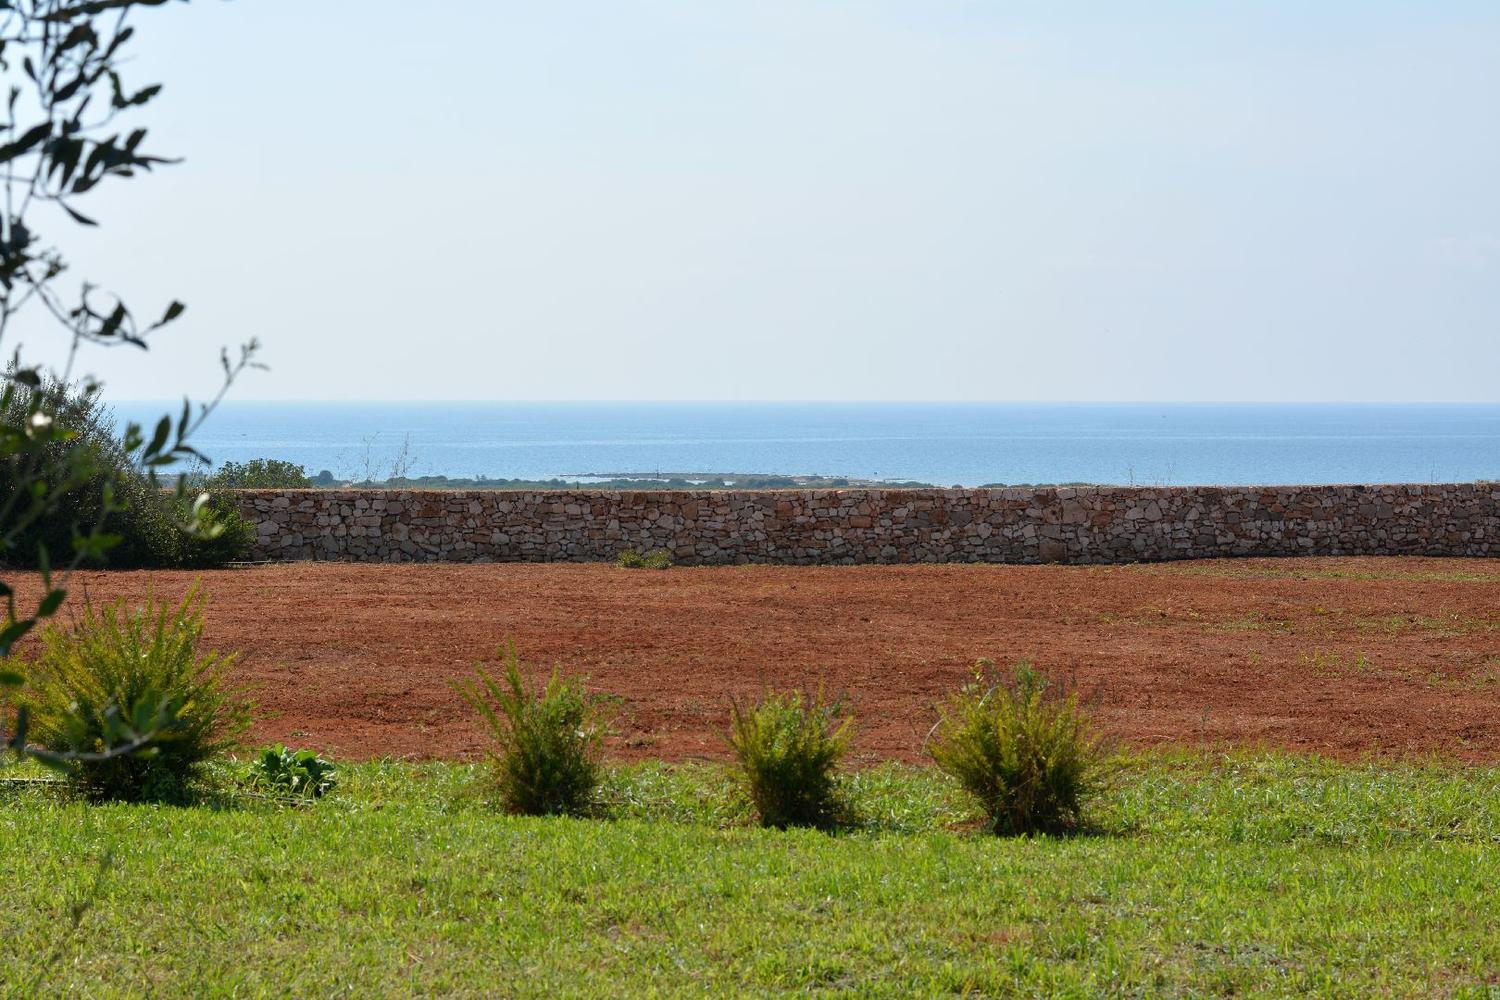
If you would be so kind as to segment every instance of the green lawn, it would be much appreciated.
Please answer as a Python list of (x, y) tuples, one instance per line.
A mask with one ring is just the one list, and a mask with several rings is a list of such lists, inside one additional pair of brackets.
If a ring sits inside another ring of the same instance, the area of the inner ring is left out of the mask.
[[(0, 995), (587, 995), (835, 993), (894, 997), (943, 994), (1078, 996), (1111, 995), (1500, 995), (1500, 769), (1448, 765), (1346, 766), (1282, 755), (1136, 757), (1098, 809), (1093, 833), (1066, 839), (998, 840), (973, 833), (962, 800), (933, 772), (888, 768), (859, 775), (851, 792), (864, 825), (839, 834), (764, 831), (747, 826), (745, 805), (717, 768), (634, 768), (612, 774), (599, 820), (506, 818), (485, 803), (482, 771), (463, 765), (370, 764), (349, 768), (337, 793), (306, 809), (233, 798), (195, 807), (82, 806), (35, 787), (0, 789)], [(76, 935), (66, 936), (70, 910), (99, 881)]]

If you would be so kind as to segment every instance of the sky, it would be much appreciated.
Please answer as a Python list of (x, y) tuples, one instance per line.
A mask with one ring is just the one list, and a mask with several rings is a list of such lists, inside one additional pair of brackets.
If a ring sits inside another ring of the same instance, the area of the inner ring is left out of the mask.
[[(1500, 4), (1485, 2), (1104, 0), (1070, 3), (937, 0), (611, 0), (526, 3), (497, 0), (199, 0), (141, 12), (129, 80), (166, 86), (139, 120), (181, 165), (106, 189), (83, 207), (102, 222), (98, 231), (55, 227), (75, 270), (151, 314), (176, 297), (190, 308), (147, 352), (91, 350), (83, 359), (117, 400), (200, 396), (215, 386), (219, 346), (259, 337), (268, 366), (235, 387), (241, 399), (1150, 400), (1500, 401)], [(57, 351), (57, 334), (39, 323), (25, 332), (29, 352)]]

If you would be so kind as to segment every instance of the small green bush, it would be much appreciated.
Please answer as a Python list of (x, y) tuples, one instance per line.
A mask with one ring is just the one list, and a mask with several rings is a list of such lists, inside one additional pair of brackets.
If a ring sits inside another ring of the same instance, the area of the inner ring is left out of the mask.
[(838, 793), (836, 768), (847, 750), (852, 733), (852, 716), (845, 715), (843, 699), (828, 701), (819, 696), (766, 691), (761, 700), (747, 710), (731, 699), (731, 730), (726, 736), (762, 825), (780, 828), (791, 826), (825, 826), (837, 822), (843, 810)]
[(253, 489), (310, 488), (315, 484), (307, 475), (304, 466), (278, 459), (256, 458), (242, 463), (227, 461), (205, 479), (205, 485), (209, 490), (226, 489)]
[(251, 522), (242, 515), (232, 495), (214, 493), (207, 496), (200, 522), (211, 534), (204, 537), (184, 537), (180, 564), (192, 568), (216, 568), (244, 558), (254, 541), (255, 529)]
[(650, 569), (663, 570), (671, 568), (672, 564), (670, 553), (665, 550), (653, 550), (643, 553), (633, 548), (622, 551), (618, 556), (616, 562), (618, 567), (630, 569)]
[(497, 681), (481, 667), (476, 667), (477, 682), (456, 687), (482, 717), (497, 746), (492, 755), (496, 783), (504, 805), (510, 812), (526, 815), (578, 815), (588, 810), (600, 777), (600, 757), (604, 730), (603, 699), (587, 693), (578, 679), (565, 678), (555, 669), (545, 687), (534, 693), (525, 688), (514, 643), (506, 643), (501, 651), (504, 667), (504, 679)]
[(338, 779), (336, 766), (310, 749), (292, 750), (284, 745), (276, 745), (262, 749), (246, 768), (245, 781), (250, 788), (275, 794), (306, 798), (321, 797), (335, 787)]
[(1106, 755), (1089, 716), (1067, 684), (1047, 678), (1025, 660), (1016, 665), (1008, 682), (995, 678), (990, 661), (979, 661), (973, 678), (940, 709), (940, 720), (929, 742), (929, 752), (940, 769), (956, 779), (981, 805), (992, 833), (1007, 835), (1066, 832), (1079, 826), (1085, 801), (1102, 786)]
[(226, 684), (225, 675), (235, 656), (197, 650), (202, 631), (201, 601), (195, 587), (177, 607), (154, 601), (132, 612), (121, 602), (96, 610), (88, 605), (73, 630), (55, 624), (43, 633), (40, 651), (29, 669), (24, 699), (30, 715), (30, 737), (51, 750), (95, 754), (112, 744), (113, 717), (147, 718), (164, 705), (166, 721), (139, 753), (74, 764), (70, 774), (77, 788), (92, 799), (179, 801), (187, 796), (190, 784), (206, 762), (234, 746), (251, 721), (251, 704)]

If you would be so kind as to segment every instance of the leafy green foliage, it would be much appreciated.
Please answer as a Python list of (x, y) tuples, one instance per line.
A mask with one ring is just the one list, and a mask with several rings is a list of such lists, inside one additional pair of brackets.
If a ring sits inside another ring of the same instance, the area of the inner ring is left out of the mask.
[(992, 832), (1004, 835), (1064, 832), (1079, 827), (1085, 801), (1099, 790), (1105, 776), (1106, 756), (1087, 712), (1063, 682), (1051, 680), (1024, 660), (1015, 666), (1009, 682), (996, 678), (992, 662), (980, 661), (971, 680), (940, 709), (940, 720), (929, 742), (929, 752), (940, 768), (953, 777), (980, 803)]
[(582, 814), (589, 806), (600, 777), (600, 756), (604, 729), (603, 700), (586, 692), (579, 679), (565, 678), (555, 669), (544, 687), (536, 692), (526, 690), (514, 642), (503, 646), (504, 676), (499, 682), (482, 668), (476, 667), (477, 682), (456, 687), (481, 716), (496, 745), (493, 756), (495, 782), (505, 807), (513, 813), (531, 815)]
[[(35, 392), (46, 396), (57, 434), (42, 452), (43, 482), (55, 488), (52, 478), (67, 470), (74, 480), (47, 510), (14, 533), (10, 562), (36, 566), (42, 558), (79, 554), (85, 562), (102, 562), (125, 568), (215, 566), (242, 556), (253, 539), (250, 525), (228, 498), (190, 498), (163, 491), (155, 478), (138, 464), (116, 432), (112, 415), (99, 401), (97, 387), (48, 382)], [(19, 504), (36, 483), (18, 463), (0, 461), (0, 504)], [(9, 411), (0, 412), (0, 425), (22, 422), (35, 393), (24, 391), (11, 394)], [(91, 541), (85, 532), (95, 525), (101, 529)]]
[(303, 466), (279, 459), (256, 458), (242, 463), (227, 461), (206, 478), (204, 485), (210, 490), (223, 489), (255, 489), (310, 488), (315, 485)]
[(200, 508), (189, 515), (202, 529), (197, 533), (183, 536), (183, 546), (180, 565), (189, 568), (219, 568), (245, 557), (255, 539), (255, 527), (241, 512), (232, 494), (226, 493), (203, 494)]
[[(172, 545), (160, 531), (156, 474), (181, 460), (204, 460), (188, 441), (240, 373), (254, 365), (255, 340), (242, 346), (236, 361), (222, 351), (223, 386), (211, 402), (195, 408), (184, 400), (180, 416), (164, 415), (151, 426), (128, 425), (116, 443), (78, 442), (78, 424), (58, 417), (78, 416), (78, 400), (56, 387), (79, 385), (89, 397), (98, 390), (95, 378), (72, 371), (81, 343), (145, 347), (148, 335), (181, 318), (186, 307), (173, 300), (154, 319), (140, 318), (123, 301), (86, 280), (64, 290), (68, 264), (57, 242), (34, 218), (39, 208), (64, 225), (97, 225), (78, 205), (92, 192), (169, 162), (147, 151), (147, 130), (120, 121), (153, 101), (162, 86), (126, 87), (121, 74), (135, 27), (127, 22), (138, 9), (162, 6), (165, 0), (18, 0), (0, 4), (0, 64), (11, 90), (5, 113), (0, 115), (0, 183), (5, 196), (0, 218), (0, 344), (25, 312), (52, 319), (71, 343), (67, 366), (59, 372), (24, 362), (17, 346), (0, 378), (0, 562), (31, 565), (41, 570), (43, 593), (34, 609), (19, 608), (12, 590), (1, 582), (0, 660), (10, 656), (16, 643), (58, 610), (67, 594), (66, 574), (86, 560), (97, 561), (113, 547), (121, 562), (151, 565)], [(22, 756), (48, 757), (27, 743), (25, 714), (12, 708), (11, 684), (0, 684), (0, 744)], [(186, 495), (181, 485), (169, 508), (189, 537), (213, 538), (223, 523), (196, 519), (207, 505)], [(112, 707), (114, 727), (124, 736), (137, 720), (121, 706)], [(107, 522), (128, 510), (145, 519), (116, 534)], [(123, 752), (146, 735), (137, 731), (103, 753)], [(128, 467), (133, 471), (122, 483), (116, 473)]]
[(773, 827), (829, 825), (841, 817), (836, 770), (850, 743), (853, 719), (845, 714), (843, 700), (826, 701), (822, 696), (767, 691), (760, 701), (746, 710), (736, 700), (731, 700), (731, 728), (726, 738), (733, 751), (751, 799), (762, 824)]
[[(227, 686), (225, 674), (235, 657), (197, 650), (203, 628), (201, 600), (195, 589), (176, 607), (152, 601), (132, 612), (121, 602), (98, 609), (87, 607), (74, 630), (55, 625), (46, 629), (21, 697), (29, 715), (31, 736), (53, 752), (86, 755), (71, 766), (71, 777), (90, 799), (181, 800), (204, 764), (235, 745), (251, 721), (250, 702)], [(159, 714), (162, 718), (154, 735), (133, 754), (94, 759), (113, 744), (112, 729), (118, 716), (147, 723)]]
[(291, 750), (283, 744), (261, 749), (246, 768), (245, 781), (253, 789), (289, 796), (308, 798), (319, 798), (337, 786), (337, 768), (333, 763), (320, 757), (317, 752), (309, 749)]
[(647, 569), (664, 570), (672, 567), (671, 554), (665, 550), (652, 550), (644, 553), (632, 548), (621, 551), (616, 560), (616, 565), (622, 568), (633, 569)]

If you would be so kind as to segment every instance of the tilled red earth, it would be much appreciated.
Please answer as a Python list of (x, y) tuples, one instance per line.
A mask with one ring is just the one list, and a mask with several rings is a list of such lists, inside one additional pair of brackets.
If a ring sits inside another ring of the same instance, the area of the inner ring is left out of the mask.
[(755, 694), (763, 685), (816, 687), (847, 696), (858, 720), (857, 758), (918, 760), (938, 699), (964, 681), (977, 657), (1004, 663), (1024, 657), (1074, 676), (1111, 733), (1127, 745), (1230, 744), (1277, 747), (1349, 757), (1439, 755), (1477, 761), (1500, 761), (1500, 563), (1485, 560), (1345, 558), (1223, 561), (1116, 567), (939, 566), (804, 568), (762, 566), (629, 571), (606, 565), (368, 565), (305, 563), (212, 572), (85, 572), (72, 580), (73, 598), (178, 598), (198, 578), (208, 601), (208, 642), (219, 649), (243, 651), (234, 676), (252, 687), (263, 716), (253, 738), (313, 746), (340, 756), (472, 757), (484, 751), (485, 737), (452, 686), (512, 636), (536, 674), (551, 664), (589, 675), (591, 686), (622, 699), (611, 748), (616, 757), (721, 758), (728, 697)]

